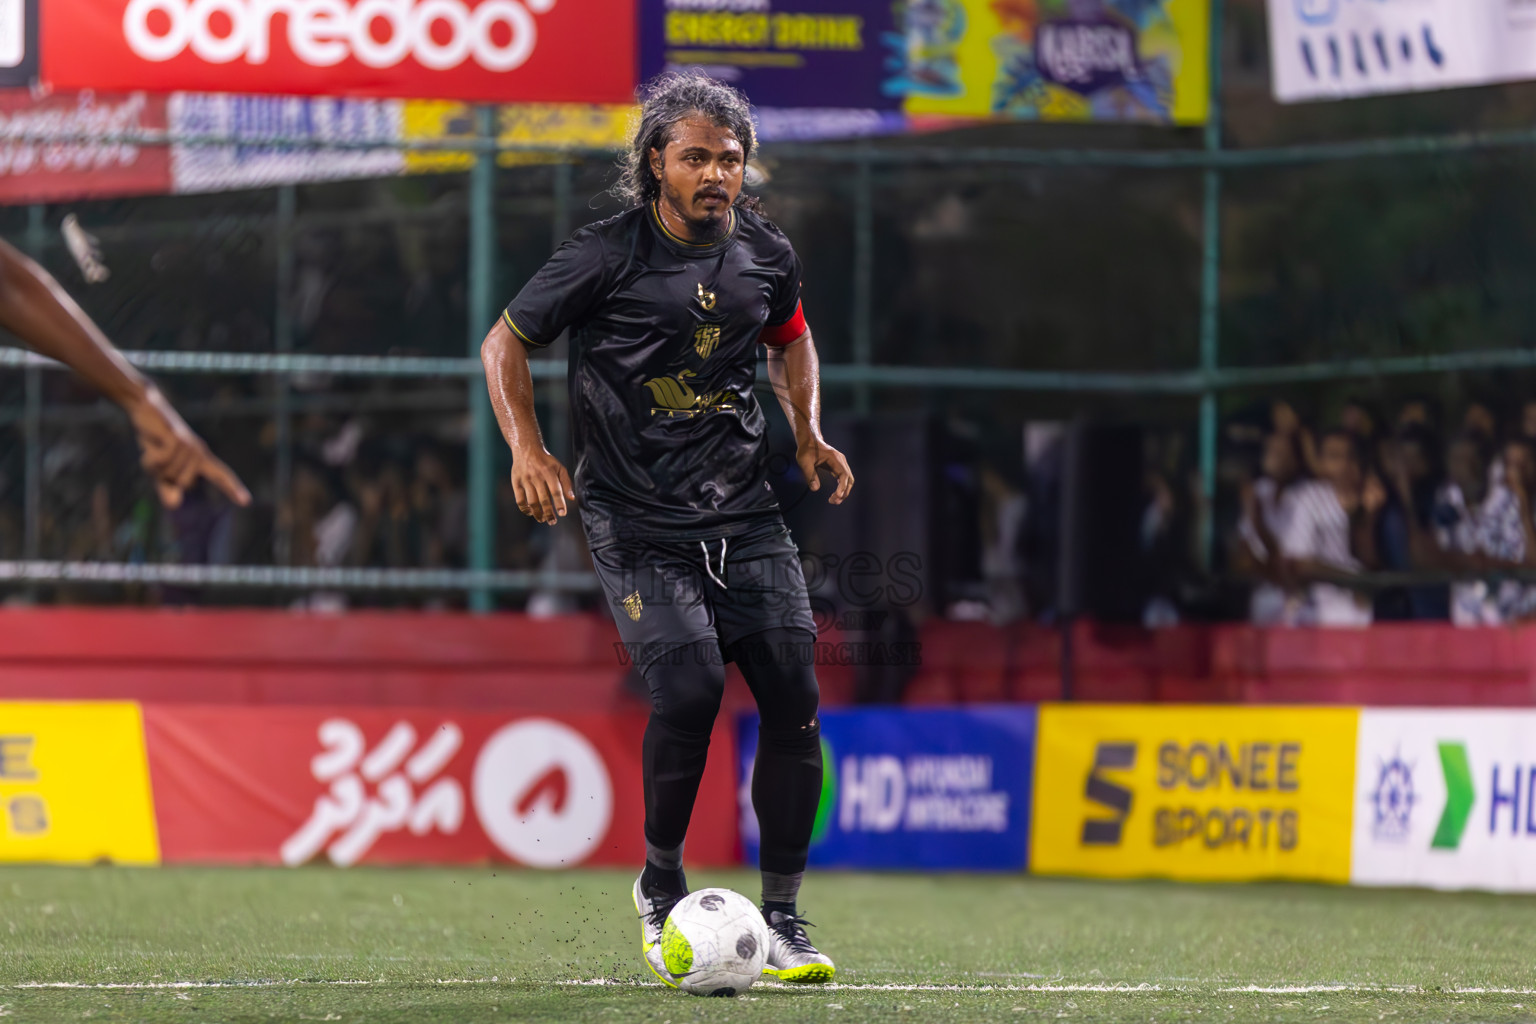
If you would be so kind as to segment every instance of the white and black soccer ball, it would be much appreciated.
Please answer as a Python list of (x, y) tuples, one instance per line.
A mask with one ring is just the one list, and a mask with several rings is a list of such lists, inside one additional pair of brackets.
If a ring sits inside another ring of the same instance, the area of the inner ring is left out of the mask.
[(732, 890), (710, 888), (692, 892), (672, 909), (663, 928), (660, 945), (665, 969), (677, 978), (679, 988), (693, 995), (731, 997), (744, 993), (760, 976), (767, 956), (768, 934), (760, 909), (748, 898)]

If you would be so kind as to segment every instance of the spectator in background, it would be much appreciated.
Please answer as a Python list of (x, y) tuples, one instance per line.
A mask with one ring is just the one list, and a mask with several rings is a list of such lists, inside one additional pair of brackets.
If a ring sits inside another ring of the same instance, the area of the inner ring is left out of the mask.
[[(306, 459), (295, 463), (290, 493), (279, 512), (279, 518), (292, 538), (292, 563), (297, 566), (340, 567), (351, 549), (359, 515), (350, 502), (341, 497), (342, 491), (327, 467)], [(322, 611), (341, 611), (347, 607), (346, 595), (336, 592), (317, 592), (295, 601), (295, 608)]]
[(1432, 435), (1437, 434), (1441, 423), (1439, 403), (1431, 397), (1423, 395), (1416, 395), (1406, 399), (1399, 412), (1394, 428), (1399, 432), (1412, 427), (1427, 431)]
[(1536, 441), (1536, 399), (1524, 401), (1521, 407), (1518, 429), (1519, 436)]
[(1318, 474), (1319, 457), (1315, 438), (1312, 432), (1303, 422), (1293, 406), (1286, 401), (1275, 401), (1271, 407), (1272, 430), (1276, 433), (1293, 437), (1297, 446), (1297, 450), (1301, 458), (1301, 467), (1304, 474), (1314, 476)]
[[(1480, 432), (1464, 432), (1451, 444), (1447, 454), (1447, 482), (1438, 492), (1434, 517), (1441, 567), (1461, 573), (1486, 573), (1524, 565), (1536, 547), (1531, 541), (1530, 492), (1536, 477), (1536, 464), (1529, 441), (1514, 439), (1505, 456), (1513, 461), (1517, 486), (1489, 485), (1490, 451), (1485, 437)], [(1451, 589), (1451, 620), (1460, 626), (1501, 624), (1528, 612), (1525, 587), (1513, 580), (1492, 584), (1485, 579), (1455, 583)]]
[(1352, 397), (1347, 400), (1340, 413), (1339, 427), (1359, 439), (1367, 453), (1372, 452), (1379, 433), (1378, 418), (1374, 410), (1362, 399)]
[(1462, 428), (1464, 433), (1480, 438), (1487, 444), (1496, 442), (1497, 426), (1497, 419), (1489, 403), (1479, 400), (1475, 400), (1469, 403), (1463, 415)]
[(355, 566), (375, 566), (391, 568), (406, 568), (418, 566), (421, 538), (403, 468), (394, 458), (385, 458), (378, 461), (360, 459), (349, 481), (352, 494), (356, 497), (359, 513), (347, 557), (348, 563)]
[[(1442, 479), (1441, 461), (1435, 436), (1423, 419), (1399, 417), (1400, 429), (1384, 448), (1383, 471), (1396, 499), (1384, 511), (1379, 525), (1378, 548), (1384, 570), (1406, 571), (1435, 565), (1437, 554), (1433, 536), (1436, 495)], [(1444, 585), (1410, 586), (1378, 597), (1376, 619), (1447, 620), (1450, 616), (1449, 588)]]
[[(213, 488), (200, 481), (185, 491), (180, 505), (166, 513), (171, 541), (170, 558), (180, 565), (227, 565), (233, 563), (234, 506)], [(163, 589), (163, 602), (168, 605), (187, 605), (201, 603), (207, 599), (205, 588), (168, 585)]]
[(1372, 622), (1371, 602), (1364, 596), (1334, 582), (1338, 577), (1378, 566), (1375, 544), (1376, 519), (1386, 500), (1385, 489), (1374, 475), (1368, 476), (1358, 436), (1338, 428), (1325, 435), (1319, 449), (1319, 479), (1298, 484), (1293, 489), (1290, 512), (1279, 540), (1284, 572), (1306, 588), (1289, 600), (1285, 620), (1287, 625), (1366, 626)]
[(1502, 456), (1499, 450), (1498, 419), (1489, 403), (1479, 400), (1473, 400), (1463, 414), (1462, 431), (1469, 436), (1480, 439), (1484, 449), (1492, 453), (1488, 465), (1488, 488), (1495, 488), (1502, 484), (1504, 479), (1504, 468)]
[(426, 532), (422, 563), (426, 568), (457, 567), (465, 565), (467, 549), (467, 495), (458, 475), (450, 466), (440, 449), (432, 443), (423, 443), (417, 448), (412, 486), (412, 503), (418, 518)]
[[(1532, 516), (1536, 503), (1536, 442), (1523, 436), (1515, 436), (1506, 441), (1504, 448), (1505, 482), (1503, 489), (1509, 497), (1498, 506), (1500, 536), (1506, 545), (1506, 559), (1510, 565), (1525, 568), (1536, 567), (1536, 519)], [(1500, 621), (1507, 623), (1536, 616), (1536, 587), (1513, 579), (1499, 582), (1496, 591)]]
[(1239, 544), (1234, 552), (1234, 561), (1240, 570), (1244, 569), (1264, 579), (1251, 591), (1249, 617), (1251, 624), (1265, 626), (1282, 624), (1285, 616), (1286, 593), (1282, 585), (1282, 570), (1279, 538), (1285, 534), (1292, 505), (1289, 491), (1303, 479), (1303, 461), (1299, 434), (1274, 431), (1265, 439), (1258, 478), (1245, 483), (1241, 490), (1242, 515), (1238, 527)]

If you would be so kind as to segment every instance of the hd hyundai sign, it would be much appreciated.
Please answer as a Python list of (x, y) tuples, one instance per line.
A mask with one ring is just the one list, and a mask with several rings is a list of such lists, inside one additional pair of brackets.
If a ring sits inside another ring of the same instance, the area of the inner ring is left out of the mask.
[(1352, 879), (1357, 884), (1530, 892), (1536, 889), (1536, 711), (1525, 709), (1434, 709), (1368, 709), (1362, 710), (1356, 776)]
[[(812, 866), (862, 868), (1023, 870), (1027, 861), (1036, 720), (1034, 707), (973, 707), (962, 709), (895, 709), (827, 711), (821, 717), (824, 780), (809, 856)], [(749, 864), (757, 862), (759, 835), (751, 794), (758, 724), (755, 714), (740, 719), (740, 763), (738, 796), (742, 836)]]

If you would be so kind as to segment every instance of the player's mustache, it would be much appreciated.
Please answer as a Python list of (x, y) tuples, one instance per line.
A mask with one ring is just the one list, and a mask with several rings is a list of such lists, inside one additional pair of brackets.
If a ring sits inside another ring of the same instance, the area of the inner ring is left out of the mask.
[(696, 200), (707, 198), (718, 198), (724, 200), (728, 200), (730, 195), (724, 190), (719, 188), (707, 187), (698, 191), (695, 195)]

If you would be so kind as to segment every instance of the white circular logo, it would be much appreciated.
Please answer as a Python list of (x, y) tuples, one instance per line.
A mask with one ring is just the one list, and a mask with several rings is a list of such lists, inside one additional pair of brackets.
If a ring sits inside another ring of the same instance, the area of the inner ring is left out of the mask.
[(613, 798), (610, 775), (599, 753), (584, 736), (565, 725), (549, 719), (527, 719), (501, 728), (486, 741), (478, 756), (473, 775), (473, 802), (482, 828), (500, 850), (517, 862), (536, 867), (561, 867), (577, 865), (602, 841), (611, 821)]

